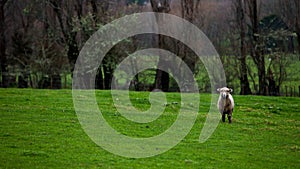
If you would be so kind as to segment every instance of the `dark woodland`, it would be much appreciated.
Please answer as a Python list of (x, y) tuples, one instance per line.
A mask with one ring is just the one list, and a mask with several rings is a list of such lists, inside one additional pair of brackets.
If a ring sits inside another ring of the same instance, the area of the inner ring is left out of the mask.
[[(120, 17), (134, 13), (151, 11), (172, 14), (183, 18), (192, 23), (202, 30), (211, 41), (220, 55), (226, 73), (227, 85), (232, 88), (236, 94), (247, 95), (251, 94), (276, 96), (283, 95), (299, 95), (300, 78), (298, 74), (300, 58), (300, 0), (136, 0), (25, 0), (0, 0), (0, 88), (25, 88), (58, 89), (71, 88), (74, 66), (80, 51), (90, 36), (103, 26)], [(95, 84), (97, 89), (110, 89), (114, 70), (118, 64), (129, 54), (140, 49), (150, 48), (161, 48), (172, 52), (182, 59), (192, 71), (199, 85), (199, 91), (208, 93), (212, 90), (209, 83), (209, 78), (201, 62), (191, 49), (175, 39), (161, 35), (144, 34), (131, 37), (117, 44), (108, 52), (98, 69)], [(144, 72), (137, 74), (134, 79), (129, 79), (131, 89), (139, 91), (150, 91), (154, 89), (160, 89), (167, 92), (178, 92), (178, 86), (170, 74), (157, 69)], [(168, 64), (168, 60), (160, 58), (157, 64)], [(174, 65), (170, 65), (170, 69), (179, 69)]]

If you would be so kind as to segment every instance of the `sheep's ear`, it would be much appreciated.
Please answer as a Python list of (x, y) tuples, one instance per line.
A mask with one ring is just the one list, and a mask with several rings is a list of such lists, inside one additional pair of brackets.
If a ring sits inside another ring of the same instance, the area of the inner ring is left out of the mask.
[(220, 88), (218, 88), (217, 91), (220, 92)]
[(231, 94), (233, 91), (233, 89), (230, 88), (229, 91)]

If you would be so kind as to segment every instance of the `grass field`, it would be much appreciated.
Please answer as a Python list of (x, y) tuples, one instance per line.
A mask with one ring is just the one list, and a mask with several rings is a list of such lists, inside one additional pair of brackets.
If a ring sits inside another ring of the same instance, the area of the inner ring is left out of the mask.
[[(300, 98), (248, 96), (234, 96), (236, 103), (233, 118), (233, 124), (220, 123), (212, 136), (207, 142), (200, 144), (198, 140), (210, 103), (210, 94), (200, 94), (200, 111), (196, 123), (188, 135), (176, 146), (167, 152), (157, 156), (143, 159), (125, 158), (111, 154), (95, 144), (85, 133), (79, 123), (73, 107), (72, 90), (42, 90), (20, 89), (0, 89), (0, 168), (219, 168), (300, 168)], [(113, 106), (109, 91), (97, 91), (97, 100), (105, 117), (115, 129), (124, 134), (136, 137), (147, 137), (156, 135), (167, 129), (175, 119), (180, 105), (172, 103), (180, 102), (180, 95), (175, 93), (167, 93), (168, 102), (165, 113), (156, 121), (146, 124), (138, 124), (132, 123), (120, 116)], [(148, 97), (149, 93), (141, 92), (131, 93), (131, 100), (138, 109), (147, 109), (149, 105)]]

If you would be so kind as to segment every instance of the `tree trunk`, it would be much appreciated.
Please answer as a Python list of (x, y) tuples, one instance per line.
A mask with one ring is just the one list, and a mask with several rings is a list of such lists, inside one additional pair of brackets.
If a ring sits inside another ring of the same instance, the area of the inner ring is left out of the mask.
[(241, 90), (240, 93), (242, 95), (247, 95), (252, 94), (250, 87), (249, 80), (248, 81), (248, 76), (247, 71), (248, 73), (246, 62), (246, 58), (241, 58), (240, 61), (241, 62), (240, 65), (241, 76), (240, 79)]
[(185, 19), (191, 22), (193, 21), (194, 15), (194, 0), (181, 0), (182, 16)]
[[(98, 71), (96, 75), (95, 86), (96, 89), (104, 89), (103, 78), (102, 66), (100, 64), (100, 68), (99, 66)], [(95, 26), (96, 28), (96, 24), (98, 21), (98, 16), (97, 18), (98, 10), (97, 4), (96, 0), (92, 0), (90, 1), (92, 8), (92, 14)]]
[[(156, 89), (160, 89), (165, 92), (167, 92), (169, 89), (169, 74), (166, 72), (159, 69), (156, 70), (155, 85), (154, 84), (155, 88)], [(158, 67), (166, 66), (167, 64), (165, 60), (164, 59), (160, 57), (158, 64)]]
[[(197, 1), (195, 5), (194, 3), (196, 2), (193, 0), (181, 0), (181, 10), (182, 18), (192, 23), (194, 22), (194, 16), (196, 11), (195, 10), (199, 4), (200, 2), (200, 0)], [(185, 46), (183, 44), (180, 49), (181, 50), (183, 51), (179, 52), (183, 57), (184, 62), (185, 62), (193, 73), (195, 73), (195, 69), (196, 63), (198, 57), (194, 55), (194, 53)], [(184, 35), (187, 40), (189, 40), (194, 37), (187, 37), (187, 35)]]
[(298, 49), (299, 61), (300, 59), (300, 4), (299, 0), (294, 0), (296, 11), (296, 16), (295, 21), (296, 19), (295, 23), (296, 21), (295, 26), (297, 28), (295, 28), (297, 36)]
[(240, 45), (241, 56), (240, 59), (240, 81), (241, 89), (240, 93), (241, 95), (245, 95), (252, 94), (248, 78), (248, 73), (246, 61), (247, 54), (246, 47), (246, 41), (245, 16), (245, 12), (244, 1), (242, 0), (237, 0), (238, 5), (237, 10), (237, 18), (239, 18), (238, 23), (239, 21), (240, 31), (240, 40), (241, 38)]
[(0, 3), (0, 63), (2, 79), (1, 83), (1, 87), (5, 87), (3, 88), (9, 87), (9, 76), (7, 67), (8, 65), (6, 55), (6, 49), (5, 32), (5, 21), (4, 8), (7, 1), (8, 0), (1, 0)]
[(20, 73), (22, 74), (18, 76), (18, 88), (28, 88), (28, 82), (30, 74), (26, 67), (27, 66), (24, 66), (20, 69), (24, 70)]
[(266, 88), (267, 87), (266, 83), (266, 79), (265, 64), (264, 66), (265, 62), (263, 60), (265, 59), (262, 59), (261, 63), (258, 65), (259, 69), (258, 68), (259, 82), (259, 94), (262, 95), (267, 95)]
[[(160, 89), (164, 91), (168, 91), (169, 89), (169, 75), (168, 73), (158, 69), (156, 71), (156, 75), (154, 85), (155, 89)], [(150, 0), (151, 4), (153, 11), (153, 12), (157, 12), (168, 13), (170, 10), (170, 0)], [(165, 47), (165, 42), (164, 44), (165, 37), (161, 35), (158, 35), (158, 47), (162, 49), (166, 48)], [(159, 59), (158, 68), (162, 66), (160, 65), (167, 65), (165, 59), (161, 57)], [(157, 20), (157, 23), (159, 23), (162, 21)]]
[(102, 67), (100, 66), (97, 73), (96, 78), (95, 84), (96, 83), (95, 85), (96, 89), (104, 89), (103, 82), (103, 78)]
[(298, 50), (298, 54), (299, 60), (300, 62), (300, 29), (299, 27), (299, 32), (297, 32), (297, 36)]
[(155, 81), (154, 85), (154, 89), (162, 89), (162, 74), (164, 72), (158, 69), (156, 71)]
[[(79, 54), (78, 44), (77, 43), (76, 38), (77, 34), (76, 32), (72, 32), (73, 27), (72, 22), (73, 19), (71, 14), (69, 13), (66, 14), (66, 20), (64, 23), (64, 19), (63, 17), (64, 13), (62, 5), (62, 1), (56, 0), (52, 0), (48, 1), (52, 4), (53, 9), (57, 16), (58, 21), (63, 35), (65, 39), (68, 46), (68, 51), (67, 53), (71, 69), (71, 73), (73, 77), (73, 72), (76, 61)], [(78, 8), (77, 11), (78, 18), (80, 21), (81, 13), (81, 8)], [(77, 6), (80, 6), (78, 3)]]
[(111, 82), (113, 75), (113, 70), (109, 67), (111, 66), (105, 63), (105, 59), (104, 57), (103, 64), (104, 80), (104, 89), (108, 89), (107, 90), (111, 89)]
[(265, 64), (264, 55), (263, 57), (260, 40), (259, 24), (258, 9), (257, 0), (252, 0), (253, 6), (253, 33), (255, 48), (254, 46), (256, 60), (257, 60), (258, 71), (259, 79), (259, 94), (262, 95), (266, 95), (266, 79)]
[(52, 74), (51, 80), (52, 78), (51, 82), (52, 84), (51, 85), (51, 89), (61, 89), (62, 88), (61, 77), (59, 74), (54, 74), (53, 76)]
[(252, 44), (252, 50), (251, 55), (256, 65), (258, 70), (259, 82), (259, 95), (266, 95), (266, 87), (267, 87), (266, 83), (266, 79), (265, 62), (261, 47), (260, 33), (259, 28), (259, 24), (258, 9), (257, 0), (248, 0), (248, 3), (250, 18), (252, 26), (252, 41), (251, 46)]
[(71, 67), (71, 72), (73, 76), (73, 73), (76, 61), (79, 54), (78, 43), (77, 45), (76, 37), (76, 33), (72, 33), (69, 35), (68, 42), (68, 50), (67, 54), (69, 62)]
[(162, 79), (161, 77), (162, 81), (161, 85), (163, 85), (161, 87), (163, 92), (164, 90), (165, 92), (169, 91), (169, 84), (170, 80), (169, 73), (163, 71), (162, 74)]
[(276, 83), (274, 78), (273, 71), (272, 72), (271, 67), (269, 67), (268, 70), (267, 78), (268, 82), (268, 95), (271, 96), (277, 96), (279, 95), (277, 91)]

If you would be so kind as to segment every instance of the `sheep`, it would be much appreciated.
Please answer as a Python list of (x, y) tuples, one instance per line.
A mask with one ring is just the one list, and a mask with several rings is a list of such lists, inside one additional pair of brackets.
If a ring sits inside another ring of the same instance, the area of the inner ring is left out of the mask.
[(229, 123), (232, 123), (232, 115), (234, 107), (234, 100), (231, 94), (229, 94), (233, 92), (233, 90), (232, 89), (225, 87), (221, 88), (218, 88), (217, 90), (220, 94), (218, 101), (218, 108), (222, 116), (222, 121), (225, 122), (225, 117), (227, 113)]

